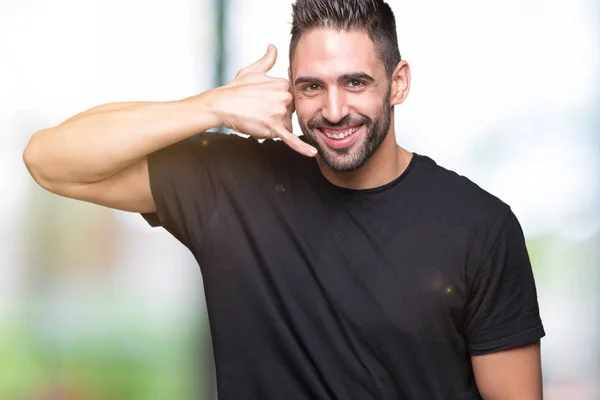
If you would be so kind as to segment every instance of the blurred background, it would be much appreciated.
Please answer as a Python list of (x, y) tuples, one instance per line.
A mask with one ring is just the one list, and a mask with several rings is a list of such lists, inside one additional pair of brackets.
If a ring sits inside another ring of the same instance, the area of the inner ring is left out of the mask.
[[(57, 124), (76, 113), (105, 102), (136, 100), (175, 100), (230, 81), (240, 68), (263, 56), (269, 42), (278, 46), (280, 57), (271, 75), (287, 77), (287, 54), (291, 16), (290, 0), (4, 0), (0, 1), (0, 319), (0, 400), (97, 400), (215, 399), (213, 364), (201, 275), (192, 255), (162, 229), (151, 229), (140, 217), (54, 196), (40, 189), (29, 176), (20, 158), (33, 132)], [(542, 316), (548, 336), (542, 342), (545, 400), (600, 400), (600, 2), (593, 0), (455, 0), (389, 1), (397, 16), (400, 50), (412, 68), (412, 90), (406, 102), (396, 110), (398, 141), (409, 150), (433, 157), (439, 164), (463, 174), (510, 204), (523, 225), (534, 267)]]

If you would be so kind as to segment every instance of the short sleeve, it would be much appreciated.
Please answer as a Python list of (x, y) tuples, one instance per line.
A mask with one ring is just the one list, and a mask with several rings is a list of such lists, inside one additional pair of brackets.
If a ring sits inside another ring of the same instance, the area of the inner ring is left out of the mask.
[(210, 222), (212, 211), (218, 199), (220, 190), (218, 185), (220, 165), (226, 163), (229, 155), (233, 149), (232, 142), (245, 139), (232, 135), (227, 135), (214, 132), (206, 132), (172, 145), (148, 155), (148, 165), (151, 191), (156, 205), (156, 213), (141, 214), (151, 226), (162, 226), (181, 242), (189, 248), (193, 244), (201, 243), (205, 231)]
[(521, 227), (514, 213), (510, 211), (489, 255), (476, 273), (471, 286), (467, 309), (466, 339), (471, 355), (479, 355), (519, 347), (536, 341), (546, 335), (540, 317), (536, 288), (532, 269)]

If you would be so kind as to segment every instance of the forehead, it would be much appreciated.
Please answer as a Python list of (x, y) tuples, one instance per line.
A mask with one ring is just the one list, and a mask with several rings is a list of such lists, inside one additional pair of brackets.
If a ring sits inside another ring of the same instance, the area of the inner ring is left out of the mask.
[(304, 33), (299, 39), (291, 61), (291, 67), (294, 76), (312, 76), (324, 79), (330, 78), (334, 80), (337, 76), (351, 72), (363, 72), (375, 77), (384, 72), (385, 68), (376, 53), (375, 45), (366, 32), (354, 30), (348, 31), (323, 28), (317, 28)]

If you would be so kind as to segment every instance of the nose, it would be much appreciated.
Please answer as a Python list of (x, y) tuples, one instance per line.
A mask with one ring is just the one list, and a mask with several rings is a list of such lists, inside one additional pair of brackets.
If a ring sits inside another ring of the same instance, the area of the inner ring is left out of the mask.
[(344, 94), (336, 88), (333, 88), (328, 91), (325, 97), (322, 112), (323, 117), (333, 124), (337, 123), (349, 114), (349, 109), (346, 103)]

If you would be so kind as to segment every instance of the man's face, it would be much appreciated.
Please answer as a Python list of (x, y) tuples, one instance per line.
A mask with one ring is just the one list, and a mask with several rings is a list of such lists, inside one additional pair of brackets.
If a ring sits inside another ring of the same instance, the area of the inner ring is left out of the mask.
[(387, 134), (390, 126), (390, 85), (383, 63), (377, 56), (375, 46), (367, 33), (356, 31), (338, 31), (327, 29), (314, 29), (301, 36), (294, 53), (291, 65), (291, 81), (294, 94), (296, 110), (300, 126), (309, 143), (316, 147), (324, 163), (336, 172), (353, 171), (363, 166), (369, 158), (380, 146)]

